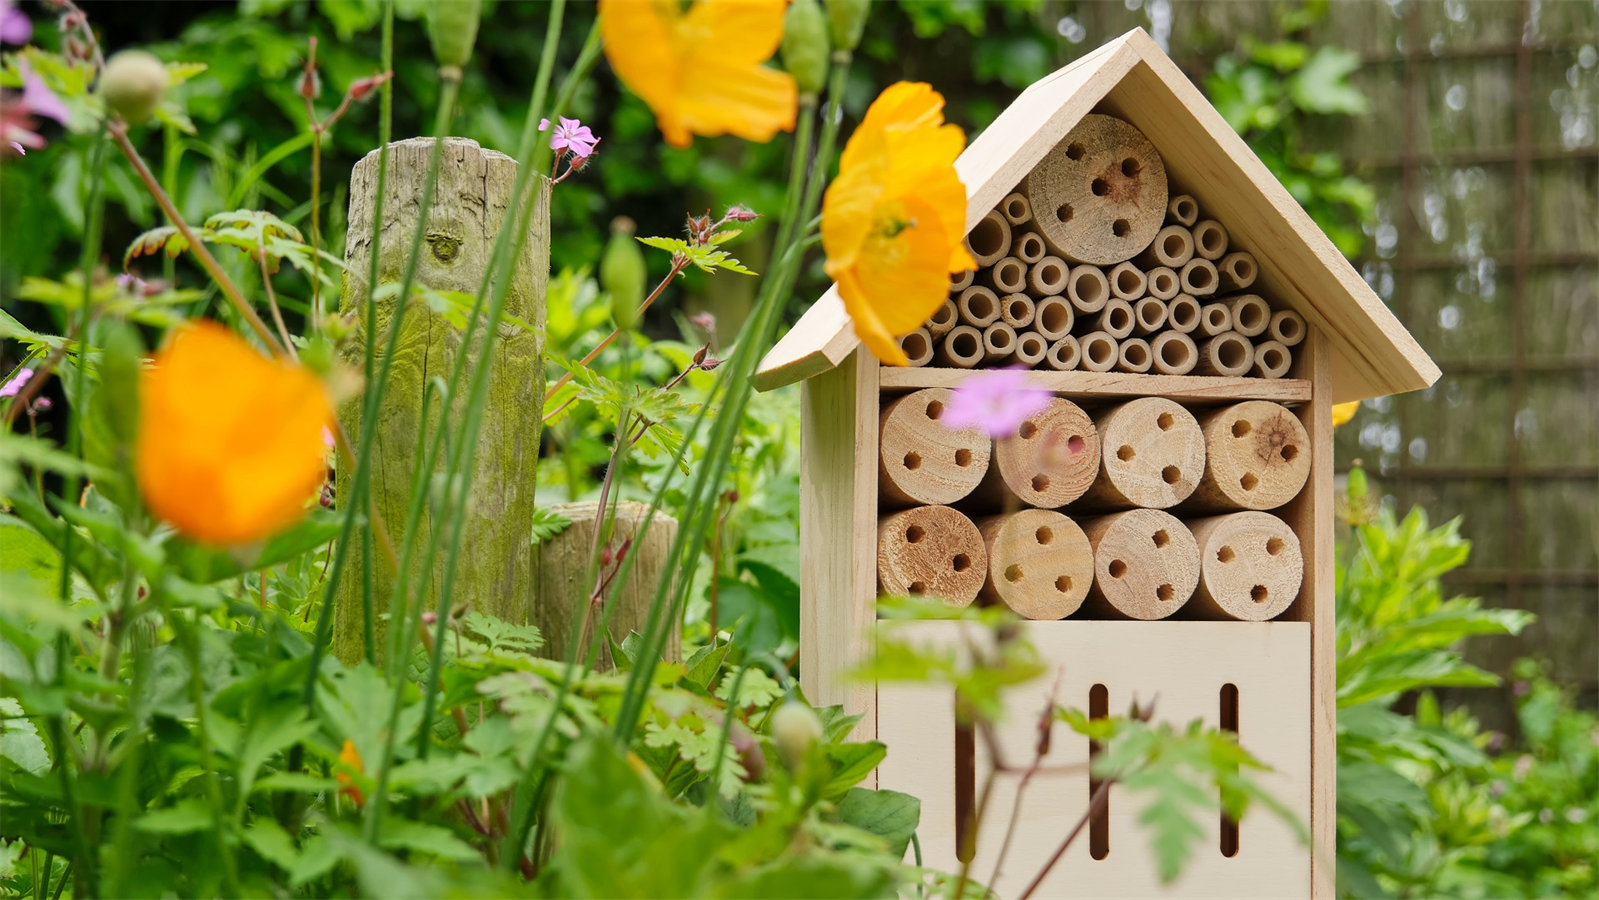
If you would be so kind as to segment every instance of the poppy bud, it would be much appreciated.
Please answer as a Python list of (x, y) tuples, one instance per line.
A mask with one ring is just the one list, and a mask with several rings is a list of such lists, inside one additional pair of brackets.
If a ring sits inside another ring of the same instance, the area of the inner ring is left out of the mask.
[(781, 47), (783, 66), (795, 79), (799, 92), (803, 95), (816, 95), (822, 91), (827, 78), (829, 47), (826, 22), (821, 8), (815, 0), (795, 0), (786, 12)]
[(165, 65), (153, 55), (139, 50), (125, 50), (115, 54), (108, 60), (101, 76), (100, 91), (107, 110), (131, 124), (139, 124), (147, 120), (163, 99), (169, 83), (169, 77)]
[(611, 223), (611, 235), (602, 254), (599, 267), (600, 283), (610, 296), (612, 316), (620, 329), (630, 329), (637, 323), (638, 309), (645, 296), (645, 283), (647, 276), (647, 265), (638, 243), (633, 237), (637, 225), (629, 218), (620, 215)]
[(1358, 462), (1349, 471), (1347, 477), (1347, 497), (1351, 503), (1359, 503), (1365, 500), (1369, 492), (1368, 482), (1366, 474)]
[(869, 0), (826, 0), (826, 9), (829, 20), (832, 43), (838, 49), (844, 51), (852, 51), (860, 44), (870, 6)]
[(823, 727), (818, 715), (808, 706), (798, 701), (790, 700), (783, 703), (771, 716), (770, 733), (775, 744), (791, 760), (801, 759), (812, 744), (823, 737)]
[(436, 60), (441, 67), (453, 67), (459, 69), (470, 60), (478, 30), (481, 13), (481, 0), (435, 0), (428, 7), (427, 17), (429, 37)]

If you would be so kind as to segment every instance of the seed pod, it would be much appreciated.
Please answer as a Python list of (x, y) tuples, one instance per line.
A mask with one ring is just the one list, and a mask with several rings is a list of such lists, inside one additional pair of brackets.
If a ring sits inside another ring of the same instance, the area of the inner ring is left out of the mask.
[(821, 92), (826, 81), (829, 51), (827, 23), (817, 0), (794, 0), (786, 13), (781, 48), (783, 66), (795, 79), (799, 93), (814, 95)]
[(470, 60), (479, 26), (481, 14), (481, 0), (435, 0), (428, 6), (427, 19), (430, 42), (439, 67), (463, 67)]
[(610, 295), (613, 318), (621, 329), (631, 329), (637, 321), (637, 309), (643, 302), (647, 267), (642, 252), (634, 239), (635, 225), (632, 219), (619, 215), (611, 224), (611, 236), (602, 254), (599, 271), (601, 285)]
[(106, 63), (101, 76), (100, 92), (107, 109), (130, 124), (139, 124), (146, 121), (162, 100), (170, 81), (165, 65), (153, 55), (139, 50), (124, 50), (113, 55)]
[(829, 19), (832, 43), (837, 48), (844, 51), (853, 51), (860, 42), (870, 8), (870, 0), (826, 0), (826, 8)]

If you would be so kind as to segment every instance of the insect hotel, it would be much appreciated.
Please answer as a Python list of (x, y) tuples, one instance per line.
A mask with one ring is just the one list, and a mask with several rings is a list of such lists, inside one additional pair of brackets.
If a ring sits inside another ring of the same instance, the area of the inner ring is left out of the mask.
[[(927, 864), (952, 870), (986, 749), (959, 726), (948, 687), (857, 684), (845, 674), (870, 653), (879, 594), (924, 594), (952, 604), (1001, 604), (1013, 610), (1059, 680), (1057, 701), (1099, 716), (1157, 698), (1157, 718), (1230, 729), (1253, 755), (1273, 768), (1265, 783), (1309, 827), (1317, 853), (1265, 812), (1231, 823), (1218, 811), (1206, 842), (1173, 885), (1161, 885), (1137, 818), (1144, 802), (1110, 790), (1108, 804), (1041, 885), (1044, 897), (1332, 897), (1335, 830), (1333, 474), (1331, 405), (1430, 386), (1439, 371), (1347, 261), (1168, 57), (1140, 29), (1032, 85), (971, 144), (956, 164), (968, 195), (967, 244), (979, 268), (952, 281), (948, 301), (902, 343), (911, 367), (884, 367), (860, 345), (835, 289), (819, 299), (761, 363), (756, 385), (763, 390), (802, 380), (801, 665), (807, 697), (865, 714), (857, 735), (890, 745), (876, 784), (921, 797), (920, 849)], [(997, 441), (938, 422), (951, 391), (976, 369), (1021, 365), (1054, 398), (1011, 438)], [(1090, 776), (1077, 773), (1033, 778), (996, 891), (1016, 895), (1090, 805)], [(1010, 694), (1000, 742), (1012, 764), (1030, 759), (1053, 674)], [(1019, 780), (999, 778), (976, 844), (975, 878), (991, 872)], [(1051, 766), (1088, 763), (1090, 742), (1057, 724)], [(957, 622), (910, 623), (922, 640), (956, 642)]]

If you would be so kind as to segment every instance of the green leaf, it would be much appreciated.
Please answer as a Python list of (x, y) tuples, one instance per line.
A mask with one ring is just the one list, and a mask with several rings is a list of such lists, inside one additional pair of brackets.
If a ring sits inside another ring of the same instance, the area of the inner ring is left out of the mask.
[(703, 689), (708, 689), (732, 647), (731, 643), (715, 643), (713, 637), (713, 643), (702, 648), (686, 662), (687, 673), (685, 679)]
[(434, 856), (461, 861), (475, 861), (481, 859), (481, 854), (444, 827), (393, 817), (385, 821), (379, 844), (388, 849), (401, 849), (430, 854)]
[(134, 821), (134, 825), (137, 829), (148, 833), (173, 835), (193, 833), (213, 829), (216, 824), (211, 812), (201, 800), (189, 798), (179, 801), (170, 807), (149, 812)]
[[(50, 770), (51, 762), (48, 752), (35, 724), (24, 716), (24, 710), (15, 698), (0, 696), (0, 735), (0, 756), (10, 760), (23, 770), (32, 774), (42, 776)], [(0, 553), (4, 548), (4, 539), (0, 537)]]
[(1288, 80), (1287, 94), (1300, 109), (1311, 113), (1360, 115), (1368, 112), (1369, 104), (1359, 89), (1349, 83), (1348, 76), (1360, 67), (1360, 57), (1355, 52), (1331, 45), (1321, 46), (1304, 66)]
[(571, 520), (559, 513), (547, 507), (535, 506), (532, 517), (531, 533), (532, 537), (531, 542), (535, 546), (556, 537), (572, 524)]
[(868, 742), (824, 745), (823, 750), (832, 768), (832, 774), (823, 792), (824, 798), (831, 799), (840, 797), (866, 777), (888, 755), (885, 743)]
[(200, 584), (208, 584), (283, 564), (331, 542), (339, 534), (341, 517), (336, 511), (318, 508), (296, 524), (272, 537), (253, 554), (235, 549), (216, 549), (175, 537), (167, 543), (167, 556), (185, 580)]
[[(763, 709), (784, 696), (784, 689), (761, 669), (752, 667), (747, 669), (734, 669), (725, 674), (718, 686), (715, 696), (728, 702), (729, 707), (736, 710), (742, 710), (753, 706)], [(732, 701), (729, 696), (735, 684), (738, 684), (738, 698)], [(740, 683), (738, 675), (742, 670), (744, 677)]]
[(337, 790), (341, 785), (334, 779), (321, 777), (302, 772), (277, 772), (263, 777), (256, 781), (253, 788), (255, 792), (268, 792), (275, 791), (310, 794), (314, 795)]
[(920, 801), (916, 797), (890, 790), (869, 790), (852, 786), (837, 804), (837, 815), (840, 821), (882, 837), (887, 842), (889, 854), (896, 858), (903, 857), (910, 840), (919, 825)]
[(717, 243), (705, 245), (692, 244), (684, 240), (675, 238), (648, 237), (636, 239), (646, 245), (672, 253), (676, 256), (680, 255), (701, 270), (714, 274), (719, 270), (726, 270), (748, 275), (759, 274), (746, 268), (735, 258), (725, 251), (717, 249)]
[(286, 871), (292, 871), (299, 859), (300, 854), (287, 832), (272, 819), (263, 817), (258, 819), (242, 831), (241, 835), (243, 842), (264, 859)]
[(175, 226), (166, 225), (150, 229), (137, 236), (129, 245), (124, 255), (123, 264), (125, 271), (134, 259), (146, 255), (153, 255), (162, 251), (170, 258), (176, 258), (189, 249), (189, 242)]

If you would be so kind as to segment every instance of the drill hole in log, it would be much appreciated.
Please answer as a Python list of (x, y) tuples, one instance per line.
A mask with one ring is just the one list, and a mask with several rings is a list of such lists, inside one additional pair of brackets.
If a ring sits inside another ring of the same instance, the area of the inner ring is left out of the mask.
[(1082, 453), (1085, 447), (1085, 439), (1080, 436), (1074, 435), (1067, 439), (1067, 448), (1070, 454), (1075, 455)]
[(1265, 604), (1269, 598), (1269, 591), (1267, 587), (1263, 585), (1255, 585), (1251, 591), (1251, 597), (1254, 602), (1258, 604)]
[(968, 243), (972, 251), (979, 256), (991, 257), (1002, 252), (1006, 242), (1002, 219), (994, 218), (985, 218), (977, 223), (969, 234)]
[(1181, 479), (1181, 470), (1176, 465), (1170, 465), (1162, 468), (1162, 477), (1165, 482), (1170, 485), (1176, 485)]
[(924, 583), (919, 581), (911, 583), (907, 589), (910, 594), (917, 595), (922, 595), (926, 593), (926, 587)]
[(904, 467), (908, 470), (915, 470), (919, 468), (922, 461), (919, 454), (913, 451), (906, 454), (903, 461)]
[(1081, 159), (1086, 151), (1080, 143), (1074, 142), (1068, 145), (1066, 152), (1066, 156), (1070, 159), (1075, 161)]
[(955, 572), (962, 572), (969, 568), (971, 564), (970, 557), (965, 554), (957, 554), (952, 561), (952, 567)]
[(1070, 593), (1072, 586), (1072, 581), (1070, 577), (1066, 575), (1060, 575), (1055, 581), (1055, 586), (1060, 593)]
[(1038, 544), (1043, 545), (1048, 545), (1053, 541), (1054, 535), (1052, 529), (1047, 526), (1041, 526), (1035, 532), (1035, 538)]
[(1152, 536), (1153, 545), (1157, 548), (1165, 548), (1170, 542), (1170, 537), (1167, 531), (1163, 529), (1155, 532)]
[(956, 451), (955, 457), (956, 465), (963, 468), (971, 466), (972, 456), (970, 449), (961, 448)]
[(1022, 423), (1018, 430), (1018, 436), (1024, 440), (1030, 440), (1036, 436), (1038, 430), (1036, 424), (1029, 420)]
[(1233, 561), (1236, 557), (1235, 551), (1230, 546), (1224, 545), (1217, 552), (1216, 557), (1219, 562), (1226, 563)]
[(1240, 419), (1233, 424), (1231, 431), (1235, 438), (1243, 438), (1252, 432), (1252, 425), (1248, 420)]
[(1156, 594), (1158, 599), (1163, 602), (1171, 602), (1175, 597), (1175, 590), (1172, 584), (1161, 584), (1157, 589)]
[(1124, 160), (1121, 165), (1121, 170), (1124, 176), (1131, 178), (1137, 176), (1141, 170), (1139, 162), (1134, 158), (1129, 157)]
[(1091, 183), (1090, 188), (1092, 193), (1096, 196), (1104, 196), (1108, 193), (1109, 187), (1106, 181), (1100, 178), (1096, 178)]
[(1240, 482), (1241, 487), (1247, 491), (1253, 491), (1259, 482), (1258, 478), (1251, 473), (1246, 473), (1241, 477)]
[(1297, 447), (1291, 444), (1287, 444), (1283, 446), (1279, 452), (1282, 458), (1286, 461), (1292, 461), (1297, 457), (1298, 453)]
[(1056, 213), (1057, 220), (1063, 224), (1070, 222), (1073, 216), (1073, 209), (1070, 203), (1063, 203), (1057, 208)]
[(935, 400), (928, 403), (926, 407), (926, 415), (931, 420), (939, 420), (944, 409), (944, 405), (941, 401)]
[(1020, 566), (1016, 564), (1012, 564), (1005, 569), (1004, 576), (1008, 582), (1013, 583), (1020, 581), (1023, 577), (1023, 572)]
[(1123, 462), (1131, 462), (1136, 456), (1136, 450), (1130, 445), (1124, 445), (1117, 450), (1117, 458)]
[(1127, 566), (1125, 562), (1119, 559), (1115, 559), (1110, 562), (1108, 567), (1108, 571), (1111, 576), (1118, 579), (1123, 578), (1127, 571)]
[(1162, 412), (1157, 419), (1157, 427), (1162, 431), (1168, 431), (1174, 426), (1175, 422), (1174, 417), (1168, 412)]
[(1268, 555), (1275, 556), (1281, 553), (1285, 546), (1285, 542), (1279, 538), (1274, 537), (1267, 540), (1266, 549)]
[(921, 542), (925, 536), (925, 531), (921, 526), (913, 525), (908, 527), (905, 533), (907, 542), (911, 544), (915, 544)]
[(1037, 474), (1031, 479), (1030, 483), (1034, 491), (1038, 493), (1043, 493), (1048, 490), (1050, 483), (1048, 476), (1041, 474)]
[(1124, 219), (1116, 219), (1112, 225), (1112, 232), (1115, 237), (1124, 237), (1130, 232), (1131, 228), (1129, 222)]

